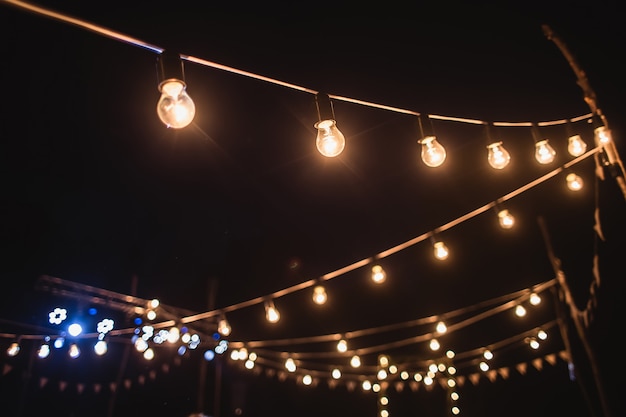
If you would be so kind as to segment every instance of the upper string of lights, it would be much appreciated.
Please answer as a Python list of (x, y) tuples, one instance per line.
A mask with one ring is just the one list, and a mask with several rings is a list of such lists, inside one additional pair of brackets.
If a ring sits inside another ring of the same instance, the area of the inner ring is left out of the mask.
[[(320, 283), (337, 277), (359, 268), (372, 264), (372, 279), (380, 284), (386, 277), (384, 269), (378, 264), (379, 260), (426, 240), (431, 240), (436, 258), (442, 260), (447, 258), (449, 250), (439, 236), (442, 232), (491, 209), (496, 209), (501, 226), (505, 228), (512, 227), (514, 220), (513, 214), (507, 209), (501, 207), (502, 203), (544, 182), (590, 156), (599, 153), (604, 167), (611, 164), (611, 148), (604, 147), (612, 143), (611, 133), (598, 114), (588, 114), (572, 118), (553, 121), (537, 122), (488, 122), (480, 120), (438, 115), (424, 115), (415, 111), (332, 94), (325, 94), (315, 90), (188, 55), (173, 53), (160, 47), (86, 21), (21, 1), (11, 0), (2, 0), (2, 2), (37, 14), (73, 25), (150, 51), (158, 54), (157, 65), (159, 80), (158, 89), (161, 94), (156, 107), (158, 116), (166, 126), (176, 129), (184, 128), (192, 122), (196, 107), (187, 92), (183, 62), (188, 62), (225, 71), (315, 95), (318, 122), (314, 123), (317, 130), (316, 146), (321, 154), (330, 157), (339, 155), (346, 146), (344, 135), (338, 129), (332, 100), (337, 100), (418, 117), (422, 161), (429, 167), (439, 167), (446, 161), (446, 151), (437, 138), (431, 120), (440, 120), (485, 126), (488, 162), (495, 169), (504, 169), (510, 161), (510, 155), (501, 141), (493, 138), (493, 127), (525, 127), (530, 129), (535, 145), (535, 157), (540, 164), (547, 164), (553, 161), (556, 152), (547, 139), (541, 135), (540, 127), (558, 125), (566, 126), (568, 133), (568, 151), (574, 159), (526, 185), (504, 196), (437, 228), (375, 255), (326, 274), (322, 276), (270, 294), (217, 310), (185, 316), (182, 320), (184, 324), (211, 317), (222, 316), (222, 323), (226, 329), (225, 313), (256, 304), (264, 304), (267, 320), (276, 322), (281, 318), (273, 300), (296, 291), (314, 286), (314, 300), (321, 304), (328, 298), (324, 288)], [(573, 128), (573, 123), (588, 119), (593, 124), (595, 148), (587, 152), (587, 144)], [(568, 187), (576, 191), (582, 187), (582, 178), (572, 172), (566, 178)]]

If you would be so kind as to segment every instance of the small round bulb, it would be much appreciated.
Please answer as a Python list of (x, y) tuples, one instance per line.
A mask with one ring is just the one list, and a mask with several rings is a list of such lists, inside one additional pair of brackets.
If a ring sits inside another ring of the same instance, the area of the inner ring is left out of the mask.
[(432, 167), (437, 167), (443, 164), (446, 158), (446, 152), (444, 147), (437, 141), (435, 136), (428, 136), (417, 142), (422, 145), (421, 150), (421, 159), (427, 166)]
[(323, 156), (330, 157), (338, 156), (345, 148), (345, 137), (337, 127), (335, 120), (329, 119), (317, 122), (314, 127), (318, 129), (318, 132), (316, 140), (316, 146), (318, 150)]
[(162, 93), (157, 105), (157, 113), (161, 121), (168, 127), (179, 129), (188, 126), (192, 121), (195, 115), (195, 104), (187, 93), (185, 83), (177, 79), (169, 79), (159, 84), (159, 89)]
[(553, 162), (556, 156), (556, 152), (549, 143), (547, 138), (536, 143), (535, 157), (538, 162), (542, 164), (547, 164)]
[(488, 150), (488, 161), (491, 166), (495, 169), (503, 169), (509, 164), (510, 160), (510, 155), (508, 151), (502, 146), (502, 142), (496, 142), (487, 146)]
[(572, 156), (576, 157), (582, 155), (586, 150), (587, 145), (582, 139), (580, 135), (574, 135), (568, 138), (568, 151)]

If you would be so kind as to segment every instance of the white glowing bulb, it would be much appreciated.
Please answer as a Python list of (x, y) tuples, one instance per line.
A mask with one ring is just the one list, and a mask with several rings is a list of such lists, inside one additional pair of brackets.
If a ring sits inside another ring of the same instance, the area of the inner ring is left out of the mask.
[(609, 143), (612, 139), (610, 130), (604, 126), (600, 126), (594, 129), (594, 135), (597, 145), (601, 145)]
[(571, 155), (576, 157), (582, 155), (586, 150), (587, 145), (582, 139), (580, 135), (574, 135), (568, 138), (568, 151)]
[(336, 369), (333, 369), (331, 374), (333, 379), (337, 379), (341, 378), (341, 371), (339, 369), (335, 368)]
[(515, 220), (514, 218), (507, 209), (504, 209), (500, 211), (499, 210), (498, 215), (499, 223), (501, 227), (505, 229), (509, 229), (513, 227)]
[(75, 344), (71, 344), (69, 348), (68, 353), (71, 358), (78, 358), (80, 355), (80, 348)]
[(308, 375), (304, 375), (302, 379), (303, 384), (308, 386), (312, 384), (313, 380), (311, 376), (311, 375), (306, 374)]
[(427, 166), (432, 167), (437, 167), (443, 164), (446, 158), (446, 152), (444, 147), (437, 141), (435, 136), (428, 136), (417, 142), (421, 144), (421, 159)]
[(280, 314), (279, 312), (275, 307), (272, 301), (268, 302), (267, 302), (265, 306), (266, 310), (266, 319), (271, 323), (275, 323), (279, 321), (280, 319)]
[(318, 150), (323, 156), (330, 157), (336, 157), (345, 149), (345, 137), (337, 127), (336, 125), (336, 121), (331, 119), (321, 120), (313, 126), (318, 129), (318, 132), (316, 140), (316, 146)]
[(325, 304), (327, 300), (327, 294), (324, 287), (320, 285), (314, 287), (313, 296), (313, 302), (319, 305)]
[(493, 354), (491, 350), (487, 349), (486, 348), (483, 352), (483, 357), (488, 360), (491, 360), (493, 358)]
[(352, 367), (357, 368), (361, 366), (361, 361), (359, 356), (358, 355), (354, 355), (351, 359), (350, 364)]
[(223, 318), (219, 320), (218, 325), (218, 331), (222, 336), (226, 336), (230, 335), (231, 331), (231, 327), (228, 322), (225, 318)]
[(432, 339), (429, 345), (431, 350), (435, 351), (439, 349), (440, 347), (440, 345), (437, 339)]
[(538, 162), (542, 164), (547, 164), (553, 162), (556, 156), (556, 152), (549, 143), (547, 139), (543, 139), (545, 140), (538, 141), (535, 146), (536, 146), (535, 153), (535, 157)]
[(447, 329), (447, 328), (446, 324), (442, 321), (441, 321), (437, 323), (436, 329), (437, 333), (441, 334), (446, 333)]
[(436, 258), (440, 260), (446, 260), (450, 252), (444, 243), (440, 241), (434, 243), (433, 248), (434, 246), (434, 254)]
[(108, 348), (106, 341), (102, 340), (99, 340), (94, 346), (94, 351), (98, 356), (102, 356), (103, 355), (107, 352)]
[(529, 302), (533, 305), (537, 305), (541, 303), (541, 297), (536, 293), (531, 293), (529, 300)]
[(376, 265), (372, 267), (372, 271), (371, 278), (373, 282), (378, 284), (383, 283), (386, 279), (386, 274), (383, 268), (380, 265)]
[(339, 341), (337, 345), (337, 350), (342, 353), (347, 351), (347, 342), (343, 339)]
[(159, 85), (159, 89), (162, 94), (157, 104), (157, 113), (162, 122), (168, 127), (178, 129), (183, 128), (191, 123), (195, 115), (195, 104), (187, 93), (185, 83), (177, 79), (169, 79), (164, 81)]
[(572, 173), (569, 173), (566, 178), (567, 186), (570, 190), (574, 191), (578, 191), (583, 188), (584, 183), (583, 182), (582, 178), (576, 174)]
[(41, 359), (46, 358), (49, 356), (50, 352), (50, 346), (47, 344), (42, 344), (38, 350), (37, 353), (38, 357), (43, 358)]
[(20, 350), (20, 346), (17, 342), (13, 342), (9, 347), (7, 350), (7, 354), (12, 357), (17, 355), (18, 354)]
[(502, 146), (502, 142), (495, 142), (487, 146), (488, 150), (488, 161), (491, 166), (496, 169), (503, 169), (509, 164), (510, 160), (510, 155), (508, 151)]
[(525, 308), (521, 305), (517, 305), (515, 309), (515, 314), (519, 317), (523, 317), (525, 316), (527, 312)]
[(155, 359), (154, 358), (154, 352), (152, 348), (147, 348), (143, 353), (144, 359), (149, 360)]
[(290, 372), (295, 372), (296, 368), (296, 366), (295, 362), (292, 358), (288, 358), (285, 362), (285, 368)]

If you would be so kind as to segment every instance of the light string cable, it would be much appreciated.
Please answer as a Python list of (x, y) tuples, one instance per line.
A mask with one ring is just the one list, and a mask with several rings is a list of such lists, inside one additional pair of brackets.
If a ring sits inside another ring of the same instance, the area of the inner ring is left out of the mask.
[[(510, 307), (509, 302), (513, 300), (519, 301), (530, 296), (531, 293), (540, 293), (557, 284), (556, 278), (548, 281), (538, 284), (529, 289), (524, 289), (461, 308), (440, 314), (415, 319), (393, 324), (339, 333), (334, 333), (316, 336), (296, 338), (265, 340), (239, 341), (229, 341), (230, 346), (234, 348), (239, 348), (243, 347), (250, 348), (304, 344), (321, 343), (340, 340), (341, 338), (353, 340), (360, 337), (414, 327), (427, 324), (431, 324), (440, 321), (446, 321), (456, 317), (468, 314), (491, 306), (496, 305), (495, 309), (500, 309), (504, 306)], [(457, 324), (447, 326), (447, 333), (472, 323), (467, 323), (462, 326)], [(481, 313), (483, 318), (486, 318), (485, 313)], [(480, 320), (476, 318), (473, 322)]]
[[(76, 26), (105, 36), (126, 43), (146, 49), (156, 53), (160, 54), (166, 49), (121, 33), (89, 22), (22, 1), (14, 0), (0, 0), (0, 2), (4, 3), (50, 18)], [(304, 92), (316, 95), (319, 91), (280, 80), (235, 68), (204, 59), (184, 54), (178, 54), (182, 60), (248, 77)], [(416, 111), (333, 94), (327, 96), (332, 99), (395, 112), (399, 113), (419, 116), (421, 114)], [(453, 121), (470, 124), (485, 124), (485, 121), (451, 116), (430, 114), (426, 117), (440, 120)], [(531, 126), (533, 122), (493, 122), (493, 126), (524, 127)], [(538, 122), (537, 126), (547, 126), (567, 123), (568, 119)], [(573, 122), (591, 117), (592, 113), (572, 118), (568, 122)]]
[(490, 210), (497, 205), (513, 198), (545, 182), (578, 163), (600, 151), (602, 147), (596, 147), (587, 152), (521, 187), (505, 195), (439, 227), (370, 257), (360, 260), (336, 270), (327, 273), (318, 278), (311, 279), (269, 294), (218, 309), (200, 313), (182, 318), (182, 323), (187, 323), (208, 318), (262, 303), (269, 299), (276, 299), (301, 290), (312, 287), (320, 282), (330, 280), (346, 274), (381, 259), (392, 255), (406, 249), (430, 238), (433, 234), (447, 230)]

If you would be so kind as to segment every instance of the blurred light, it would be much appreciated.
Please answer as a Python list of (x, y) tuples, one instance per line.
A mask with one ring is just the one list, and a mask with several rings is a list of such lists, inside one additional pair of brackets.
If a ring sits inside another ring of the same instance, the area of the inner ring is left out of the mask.
[(44, 343), (39, 348), (37, 352), (38, 357), (43, 359), (48, 357), (50, 353), (50, 347), (48, 344)]
[(583, 188), (584, 183), (581, 177), (574, 173), (571, 173), (566, 176), (566, 180), (568, 188), (573, 191), (578, 191)]
[(75, 337), (81, 334), (82, 332), (82, 327), (81, 325), (77, 323), (72, 323), (68, 328), (68, 332), (70, 335), (71, 336)]
[(304, 375), (302, 380), (303, 384), (308, 386), (312, 384), (312, 380), (313, 381), (311, 376), (307, 374), (308, 375)]
[(587, 145), (582, 139), (580, 135), (576, 134), (569, 137), (568, 142), (568, 151), (572, 156), (576, 157), (582, 155), (586, 151)]
[(361, 361), (359, 356), (357, 355), (353, 355), (350, 361), (350, 365), (354, 368), (357, 368), (361, 366)]
[(479, 366), (482, 371), (486, 371), (489, 370), (489, 366), (487, 362), (481, 361), (479, 365)]
[(63, 308), (56, 308), (51, 312), (49, 314), (49, 323), (52, 324), (57, 324), (57, 325), (63, 322), (67, 317), (67, 310)]
[(537, 336), (538, 338), (542, 340), (546, 340), (548, 336), (548, 334), (543, 330), (539, 330)]
[(80, 356), (81, 352), (79, 347), (77, 346), (79, 345), (72, 343), (69, 348), (68, 353), (71, 358), (77, 358)]
[(498, 217), (500, 226), (504, 229), (509, 229), (513, 227), (515, 222), (514, 218), (507, 209), (503, 209), (498, 212)]
[(288, 358), (285, 362), (285, 368), (290, 372), (295, 372), (296, 368), (296, 366), (295, 362), (292, 358)]
[(265, 302), (265, 306), (266, 318), (270, 323), (275, 323), (279, 321), (280, 319), (280, 314), (274, 305), (273, 301), (270, 300)]
[(440, 345), (437, 339), (432, 339), (429, 344), (430, 349), (434, 351), (438, 350), (440, 347)]
[(97, 355), (101, 356), (105, 354), (107, 352), (108, 348), (106, 341), (102, 340), (99, 340), (94, 346), (94, 350)]
[(554, 161), (556, 155), (556, 151), (552, 147), (547, 139), (538, 141), (535, 145), (535, 158), (538, 162), (542, 164), (546, 164), (550, 163)]
[(510, 160), (510, 155), (508, 151), (502, 146), (502, 142), (495, 142), (487, 146), (488, 150), (488, 161), (491, 166), (495, 169), (503, 169), (509, 164)]
[(204, 352), (204, 356), (203, 354), (205, 360), (210, 362), (211, 361), (215, 358), (215, 353), (214, 351), (209, 349)]
[(143, 355), (146, 360), (150, 360), (154, 359), (155, 354), (152, 348), (147, 348), (143, 353)]
[(343, 353), (347, 351), (347, 344), (346, 340), (342, 339), (337, 343), (337, 349), (338, 351)]
[(538, 294), (533, 292), (530, 296), (529, 301), (531, 305), (537, 305), (541, 303), (541, 298)]
[(380, 284), (386, 281), (386, 274), (382, 266), (378, 265), (373, 265), (371, 272), (372, 270), (371, 278), (374, 283)]
[(7, 350), (7, 354), (12, 357), (16, 356), (20, 351), (21, 348), (20, 347), (19, 343), (15, 342), (12, 342), (8, 348)]
[(332, 370), (331, 374), (333, 379), (337, 379), (341, 378), (341, 371), (338, 369), (336, 368)]
[(438, 241), (433, 244), (434, 251), (434, 255), (436, 259), (443, 260), (447, 259), (449, 255), (449, 251), (447, 247), (444, 242)]
[(327, 299), (327, 294), (324, 287), (320, 285), (314, 287), (313, 293), (313, 297), (312, 297), (315, 304), (322, 305), (326, 303)]
[(447, 332), (447, 328), (446, 324), (442, 321), (439, 321), (436, 327), (436, 329), (437, 333), (442, 334), (446, 333)]
[(517, 305), (515, 309), (515, 314), (519, 317), (524, 317), (526, 314), (527, 313), (525, 308), (521, 305)]
[(222, 336), (226, 336), (230, 335), (231, 331), (231, 327), (225, 317), (223, 317), (219, 320), (218, 325), (218, 331)]

